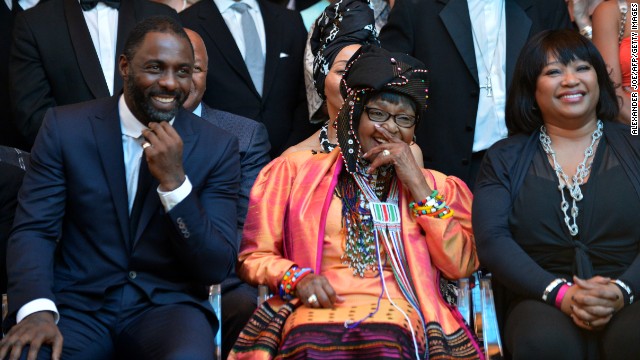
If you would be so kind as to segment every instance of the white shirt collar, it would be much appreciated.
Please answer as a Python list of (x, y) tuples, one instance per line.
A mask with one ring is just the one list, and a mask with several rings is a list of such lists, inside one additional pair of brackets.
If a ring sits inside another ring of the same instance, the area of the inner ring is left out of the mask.
[(197, 107), (193, 110), (193, 114), (199, 117), (203, 116), (202, 115), (202, 102), (200, 102)]
[[(135, 117), (127, 105), (123, 94), (120, 96), (118, 110), (119, 108), (119, 113), (121, 129), (122, 134), (135, 138), (137, 138), (141, 136), (143, 130), (148, 128)], [(168, 122), (172, 125), (175, 119), (175, 117)]]

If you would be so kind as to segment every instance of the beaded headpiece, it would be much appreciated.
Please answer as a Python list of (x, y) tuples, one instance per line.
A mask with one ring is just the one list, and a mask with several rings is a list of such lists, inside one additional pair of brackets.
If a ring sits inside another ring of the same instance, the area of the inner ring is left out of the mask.
[(394, 92), (406, 96), (416, 104), (416, 120), (420, 120), (427, 105), (428, 93), (428, 71), (423, 63), (416, 59), (405, 54), (397, 53), (391, 53), (384, 49), (368, 45), (359, 49), (349, 61), (341, 82), (341, 89), (342, 95), (345, 100), (338, 116), (338, 140), (347, 171), (352, 174), (355, 170), (361, 147), (357, 134), (360, 117), (362, 114), (367, 96), (377, 92)]
[(338, 53), (346, 46), (356, 44), (370, 44), (379, 45), (374, 23), (374, 12), (369, 0), (338, 0), (326, 8), (316, 21), (313, 33), (310, 39), (310, 45), (311, 51), (314, 56), (313, 69), (313, 76), (315, 88), (322, 99), (325, 99), (324, 88), (325, 79)]

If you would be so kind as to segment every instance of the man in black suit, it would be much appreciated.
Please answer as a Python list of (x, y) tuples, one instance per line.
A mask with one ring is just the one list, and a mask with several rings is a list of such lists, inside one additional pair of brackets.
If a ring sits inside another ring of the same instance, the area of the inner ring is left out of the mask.
[(70, 0), (49, 0), (16, 16), (13, 32), (13, 41), (9, 67), (12, 107), (17, 128), (26, 139), (28, 145), (32, 146), (46, 111), (53, 106), (66, 105), (117, 94), (122, 88), (122, 80), (117, 70), (117, 56), (122, 53), (123, 45), (128, 33), (138, 21), (153, 15), (177, 16), (176, 12), (167, 6), (145, 0), (109, 1), (110, 7), (101, 2)]
[[(195, 58), (192, 90), (184, 104), (184, 108), (238, 137), (241, 169), (241, 179), (237, 211), (238, 216), (237, 229), (237, 244), (239, 248), (248, 207), (250, 191), (260, 171), (269, 161), (269, 144), (267, 131), (264, 125), (253, 120), (226, 112), (209, 108), (202, 100), (206, 87), (206, 75), (209, 63), (206, 48), (202, 39), (197, 33), (189, 29), (185, 29), (194, 49)], [(229, 277), (221, 284), (222, 332), (222, 358), (226, 359), (240, 333), (257, 307), (257, 289), (241, 281), (233, 270)]]
[[(425, 166), (463, 179), (472, 188), (484, 152), (491, 144), (507, 135), (504, 119), (504, 106), (507, 91), (518, 55), (525, 42), (533, 35), (545, 29), (569, 28), (571, 25), (564, 0), (494, 0), (490, 1), (468, 0), (397, 0), (391, 12), (388, 23), (381, 31), (380, 39), (385, 49), (409, 54), (424, 62), (431, 73), (427, 107), (424, 118), (416, 129), (417, 143), (423, 151)], [(486, 82), (488, 72), (492, 81)]]
[(203, 38), (209, 57), (209, 70), (207, 74), (208, 90), (204, 93), (203, 102), (216, 109), (226, 111), (261, 122), (265, 125), (269, 133), (272, 157), (277, 156), (290, 146), (294, 145), (310, 136), (315, 130), (308, 120), (303, 73), (303, 56), (306, 39), (306, 32), (300, 14), (264, 0), (243, 0), (236, 3), (246, 4), (259, 38), (256, 42), (258, 56), (262, 56), (263, 76), (253, 80), (249, 67), (245, 63), (245, 58), (252, 49), (244, 48), (247, 42), (241, 23), (242, 16), (234, 8), (235, 0), (206, 0), (197, 3), (179, 14), (184, 26), (194, 30)]
[(42, 358), (90, 359), (212, 359), (215, 349), (213, 339), (218, 322), (209, 303), (206, 289), (209, 284), (222, 282), (236, 263), (236, 205), (240, 171), (237, 139), (180, 107), (190, 91), (194, 58), (189, 39), (178, 22), (170, 17), (152, 17), (134, 26), (119, 59), (119, 70), (124, 80), (124, 95), (50, 109), (47, 113), (31, 154), (31, 165), (25, 176), (19, 198), (19, 205), (8, 247), (9, 313), (4, 325), (11, 329), (0, 343), (0, 359), (10, 352), (14, 357), (26, 344)]

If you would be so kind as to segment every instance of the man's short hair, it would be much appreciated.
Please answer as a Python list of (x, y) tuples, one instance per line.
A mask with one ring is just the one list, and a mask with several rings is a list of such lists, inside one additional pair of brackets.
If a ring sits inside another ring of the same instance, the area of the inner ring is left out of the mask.
[(170, 33), (182, 38), (188, 43), (193, 55), (193, 48), (189, 38), (180, 23), (176, 20), (170, 17), (164, 16), (154, 16), (145, 19), (137, 23), (130, 33), (125, 43), (124, 50), (123, 52), (128, 60), (132, 60), (146, 35), (151, 32), (166, 33)]

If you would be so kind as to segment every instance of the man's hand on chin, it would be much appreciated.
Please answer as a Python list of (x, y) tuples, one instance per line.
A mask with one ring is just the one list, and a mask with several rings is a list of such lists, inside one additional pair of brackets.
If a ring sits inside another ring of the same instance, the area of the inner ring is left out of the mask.
[(40, 349), (43, 344), (52, 346), (52, 359), (56, 360), (60, 359), (63, 343), (63, 338), (55, 322), (53, 313), (46, 311), (40, 311), (32, 314), (26, 317), (19, 323), (13, 326), (6, 336), (0, 342), (0, 359), (16, 360), (20, 358), (22, 351), (25, 346), (29, 346), (28, 360), (35, 360)]

